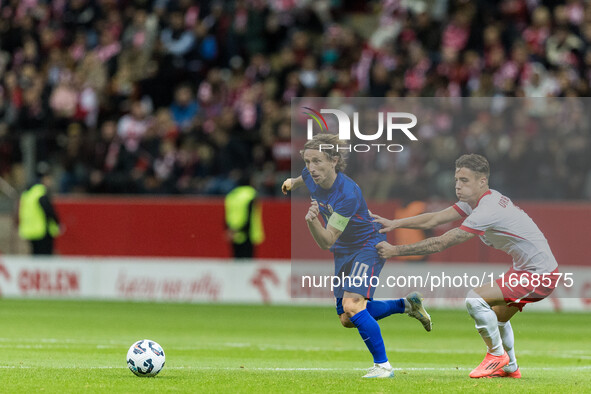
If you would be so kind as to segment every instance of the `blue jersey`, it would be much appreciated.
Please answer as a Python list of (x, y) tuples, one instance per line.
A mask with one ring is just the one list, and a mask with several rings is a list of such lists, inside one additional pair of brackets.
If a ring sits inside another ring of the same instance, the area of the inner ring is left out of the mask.
[(339, 171), (335, 181), (329, 190), (325, 190), (314, 182), (307, 168), (302, 171), (302, 177), (313, 199), (317, 201), (323, 218), (326, 226), (334, 212), (349, 220), (343, 232), (330, 250), (335, 254), (342, 255), (354, 253), (362, 248), (374, 248), (376, 244), (386, 240), (386, 235), (378, 232), (380, 225), (371, 221), (368, 209), (360, 188), (352, 179)]

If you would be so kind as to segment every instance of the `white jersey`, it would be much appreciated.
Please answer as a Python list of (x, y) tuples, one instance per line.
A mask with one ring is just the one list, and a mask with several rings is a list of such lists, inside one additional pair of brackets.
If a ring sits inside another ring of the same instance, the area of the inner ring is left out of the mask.
[(489, 190), (478, 201), (476, 208), (472, 209), (468, 203), (459, 201), (453, 206), (460, 215), (465, 218), (460, 228), (468, 232), (478, 235), (484, 244), (503, 251), (513, 257), (513, 266), (515, 270), (520, 270), (539, 273), (553, 272), (558, 265), (543, 234), (530, 217), (522, 210), (513, 204), (511, 200), (494, 190)]

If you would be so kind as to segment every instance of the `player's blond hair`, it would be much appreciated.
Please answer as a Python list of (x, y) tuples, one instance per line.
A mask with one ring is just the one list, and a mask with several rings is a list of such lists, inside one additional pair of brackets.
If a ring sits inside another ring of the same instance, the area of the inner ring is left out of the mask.
[[(314, 135), (313, 139), (307, 141), (300, 153), (303, 157), (304, 150), (311, 149), (318, 150), (326, 154), (326, 156), (330, 159), (337, 157), (338, 159), (335, 169), (336, 172), (343, 172), (346, 167), (346, 163), (344, 155), (344, 151), (339, 152), (337, 147), (345, 145), (343, 141), (339, 139), (337, 135), (323, 133), (325, 134), (318, 134)], [(327, 147), (332, 144), (332, 149)], [(319, 147), (323, 145), (321, 150)]]
[(477, 154), (465, 154), (456, 159), (455, 165), (457, 169), (462, 168), (466, 168), (486, 177), (488, 180), (490, 176), (490, 168), (488, 160), (484, 156)]

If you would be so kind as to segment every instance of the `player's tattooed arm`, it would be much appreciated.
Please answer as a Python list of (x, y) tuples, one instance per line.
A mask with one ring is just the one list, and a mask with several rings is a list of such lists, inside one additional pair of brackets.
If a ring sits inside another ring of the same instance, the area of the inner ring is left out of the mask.
[(450, 247), (464, 242), (474, 237), (475, 235), (459, 228), (455, 228), (438, 237), (432, 237), (413, 244), (403, 245), (391, 245), (385, 242), (379, 243), (376, 247), (381, 258), (387, 258), (397, 256), (420, 255), (425, 255), (440, 252)]

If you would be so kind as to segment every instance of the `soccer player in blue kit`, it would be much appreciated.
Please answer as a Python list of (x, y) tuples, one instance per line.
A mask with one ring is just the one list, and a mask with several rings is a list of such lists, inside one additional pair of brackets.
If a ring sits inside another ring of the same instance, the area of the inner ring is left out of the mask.
[[(375, 245), (385, 240), (385, 235), (379, 233), (380, 226), (372, 222), (368, 209), (360, 188), (355, 182), (343, 173), (346, 163), (337, 147), (344, 144), (334, 134), (317, 134), (305, 144), (301, 154), (306, 165), (300, 177), (287, 179), (282, 186), (283, 193), (305, 185), (310, 192), (312, 201), (305, 218), (310, 232), (319, 247), (330, 250), (334, 255), (335, 276), (352, 278), (349, 280), (343, 280), (340, 287), (334, 289), (337, 313), (343, 326), (349, 328), (356, 327), (373, 357), (374, 365), (363, 378), (388, 378), (394, 376), (393, 369), (388, 360), (378, 320), (394, 314), (405, 313), (419, 320), (427, 331), (432, 330), (430, 317), (423, 307), (421, 294), (414, 292), (405, 297), (393, 300), (372, 300), (375, 287), (371, 286), (371, 277), (378, 277), (385, 262), (378, 254)], [(319, 215), (324, 219), (324, 226), (319, 219)]]

